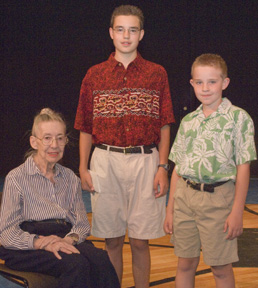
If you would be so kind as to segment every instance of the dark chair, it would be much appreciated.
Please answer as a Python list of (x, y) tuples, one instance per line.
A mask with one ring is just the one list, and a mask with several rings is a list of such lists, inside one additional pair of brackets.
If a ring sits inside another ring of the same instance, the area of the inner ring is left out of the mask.
[(32, 288), (55, 288), (59, 287), (57, 286), (58, 280), (54, 277), (51, 276), (38, 273), (26, 272), (18, 271), (10, 269), (4, 264), (0, 264), (0, 275), (9, 280), (21, 286), (21, 287)]
[[(58, 281), (55, 277), (43, 274), (30, 272), (25, 272), (13, 270), (9, 268), (5, 265), (3, 260), (0, 259), (0, 275), (9, 280), (21, 286), (21, 287), (32, 288), (57, 288)], [(1, 191), (0, 194), (0, 202), (1, 204), (2, 193)]]

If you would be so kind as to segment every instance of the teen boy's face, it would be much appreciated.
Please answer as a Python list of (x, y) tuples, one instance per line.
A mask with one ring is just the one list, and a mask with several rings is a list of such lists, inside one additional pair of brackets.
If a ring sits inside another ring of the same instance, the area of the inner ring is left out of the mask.
[(229, 78), (222, 79), (222, 73), (221, 69), (216, 67), (210, 66), (196, 66), (193, 70), (193, 77), (190, 82), (194, 89), (197, 98), (203, 105), (203, 109), (209, 108), (215, 112), (222, 101), (222, 91), (226, 89), (229, 84)]
[(122, 55), (127, 56), (136, 56), (137, 52), (137, 48), (139, 43), (143, 37), (144, 33), (144, 30), (140, 30), (140, 21), (138, 17), (137, 16), (129, 15), (120, 15), (115, 17), (113, 27), (109, 29), (110, 35), (110, 36), (113, 40), (114, 45), (116, 50), (116, 53), (119, 53), (122, 57)]

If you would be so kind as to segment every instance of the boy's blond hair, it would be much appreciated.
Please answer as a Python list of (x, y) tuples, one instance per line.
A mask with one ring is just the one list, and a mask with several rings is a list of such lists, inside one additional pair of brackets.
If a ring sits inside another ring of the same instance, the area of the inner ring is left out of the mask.
[(122, 5), (115, 8), (112, 14), (110, 23), (110, 27), (113, 28), (114, 22), (115, 17), (123, 15), (128, 16), (130, 15), (138, 17), (140, 22), (140, 28), (142, 31), (144, 24), (144, 16), (142, 10), (136, 6), (130, 5)]
[(225, 79), (227, 76), (227, 65), (223, 58), (220, 55), (216, 54), (212, 54), (206, 53), (208, 54), (203, 54), (197, 57), (193, 63), (191, 69), (191, 75), (193, 78), (193, 69), (197, 66), (212, 66), (221, 69), (222, 78)]

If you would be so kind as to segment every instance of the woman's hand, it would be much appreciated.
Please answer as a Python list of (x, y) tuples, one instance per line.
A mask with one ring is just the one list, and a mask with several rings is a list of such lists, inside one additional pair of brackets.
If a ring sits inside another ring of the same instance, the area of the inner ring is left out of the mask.
[(48, 236), (39, 236), (39, 238), (38, 239), (34, 239), (34, 248), (37, 249), (45, 249), (46, 246), (50, 244), (54, 243), (58, 241), (60, 241), (60, 239), (63, 239), (55, 235), (52, 235)]
[(55, 235), (52, 235), (48, 236), (39, 236), (39, 238), (34, 240), (34, 248), (36, 249), (40, 249), (48, 251), (53, 253), (58, 259), (62, 259), (62, 258), (58, 252), (60, 251), (66, 253), (66, 254), (70, 254), (75, 253), (80, 254), (79, 250), (75, 248), (72, 244), (70, 244), (63, 238), (59, 237)]

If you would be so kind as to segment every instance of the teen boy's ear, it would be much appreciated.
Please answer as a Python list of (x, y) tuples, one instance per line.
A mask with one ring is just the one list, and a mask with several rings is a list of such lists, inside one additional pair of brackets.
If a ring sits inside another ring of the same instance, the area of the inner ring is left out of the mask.
[(109, 27), (109, 33), (112, 40), (113, 40), (113, 32), (114, 34), (112, 27)]
[(140, 32), (140, 36), (139, 40), (140, 42), (143, 38), (145, 32), (144, 29), (141, 29)]

